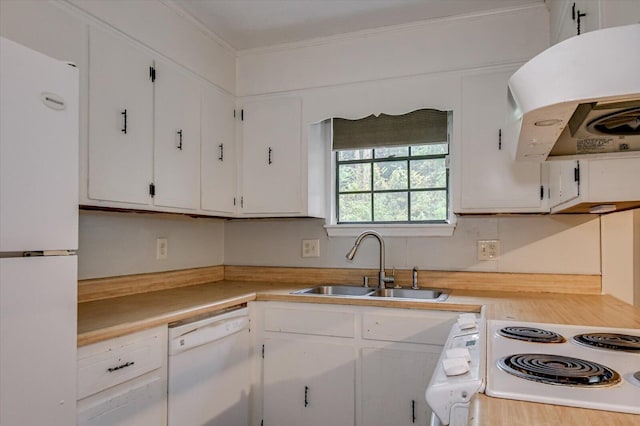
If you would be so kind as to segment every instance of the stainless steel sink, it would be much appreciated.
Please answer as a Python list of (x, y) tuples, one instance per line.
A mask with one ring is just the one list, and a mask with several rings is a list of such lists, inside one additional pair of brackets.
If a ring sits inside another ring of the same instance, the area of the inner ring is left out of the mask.
[(369, 296), (374, 297), (389, 298), (412, 299), (439, 301), (446, 300), (447, 294), (440, 291), (432, 289), (400, 289), (392, 288), (390, 289), (377, 289)]
[(403, 289), (397, 288), (387, 289), (369, 288), (347, 285), (323, 285), (292, 292), (292, 294), (309, 295), (339, 296), (352, 297), (371, 297), (393, 299), (407, 299), (431, 301), (442, 301), (446, 299), (448, 295), (439, 290), (431, 289)]
[(293, 292), (293, 294), (325, 295), (334, 296), (363, 296), (368, 295), (374, 291), (374, 288), (369, 288), (345, 285), (324, 285), (301, 290)]

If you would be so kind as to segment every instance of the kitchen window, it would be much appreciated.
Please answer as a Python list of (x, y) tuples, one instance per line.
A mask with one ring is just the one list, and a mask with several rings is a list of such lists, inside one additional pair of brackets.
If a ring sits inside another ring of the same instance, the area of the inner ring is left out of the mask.
[[(403, 115), (390, 115), (370, 116), (359, 120), (333, 119), (334, 190), (333, 204), (334, 222), (329, 228), (369, 227), (388, 229), (397, 226), (408, 228), (432, 228), (450, 225), (450, 204), (448, 159), (451, 112), (432, 109), (422, 109)], [(330, 234), (339, 235), (329, 230)], [(416, 231), (409, 231), (411, 236)]]

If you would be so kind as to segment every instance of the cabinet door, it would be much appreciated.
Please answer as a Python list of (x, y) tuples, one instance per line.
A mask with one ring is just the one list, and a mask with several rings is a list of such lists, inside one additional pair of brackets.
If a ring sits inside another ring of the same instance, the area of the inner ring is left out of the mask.
[(150, 204), (149, 185), (152, 181), (153, 165), (153, 84), (149, 77), (149, 70), (153, 63), (152, 58), (119, 37), (92, 27), (90, 31), (89, 92), (89, 146), (88, 197), (92, 199), (139, 204)]
[(429, 425), (431, 411), (425, 400), (425, 391), (438, 360), (439, 354), (430, 352), (388, 349), (362, 348), (362, 386), (361, 390), (362, 412), (362, 424), (367, 426), (408, 425)]
[(201, 123), (202, 128), (201, 169), (201, 208), (208, 211), (219, 212), (225, 214), (233, 214), (235, 210), (236, 181), (235, 176), (236, 171), (235, 138), (234, 99), (207, 85), (202, 92), (202, 100)]
[(350, 426), (354, 425), (355, 365), (355, 352), (352, 346), (303, 341), (297, 339), (265, 338), (263, 406), (264, 426), (285, 425), (323, 425)]
[(155, 192), (154, 205), (190, 209), (198, 209), (200, 201), (200, 87), (198, 82), (176, 67), (156, 60), (155, 123), (155, 140), (154, 149), (155, 165), (154, 174)]
[(548, 163), (549, 171), (549, 179), (550, 207), (553, 208), (561, 204), (578, 198), (580, 194), (580, 181), (579, 176), (580, 172), (579, 165), (579, 161), (553, 161)]
[(543, 205), (541, 198), (541, 170), (539, 164), (513, 161), (506, 144), (512, 142), (500, 139), (507, 112), (507, 83), (512, 71), (476, 75), (464, 77), (462, 83), (462, 138), (461, 161), (461, 184), (460, 205), (455, 212), (471, 212), (475, 213), (496, 212), (535, 212), (542, 211)]
[(242, 211), (249, 214), (270, 213), (301, 213), (301, 161), (300, 154), (301, 132), (301, 100), (297, 98), (286, 98), (251, 102), (243, 107), (242, 145)]

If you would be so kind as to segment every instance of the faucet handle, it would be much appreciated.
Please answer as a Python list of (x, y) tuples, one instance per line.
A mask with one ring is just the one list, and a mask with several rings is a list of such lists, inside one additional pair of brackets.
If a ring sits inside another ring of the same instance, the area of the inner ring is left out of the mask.
[(365, 288), (369, 288), (369, 277), (365, 276), (363, 276), (363, 287)]

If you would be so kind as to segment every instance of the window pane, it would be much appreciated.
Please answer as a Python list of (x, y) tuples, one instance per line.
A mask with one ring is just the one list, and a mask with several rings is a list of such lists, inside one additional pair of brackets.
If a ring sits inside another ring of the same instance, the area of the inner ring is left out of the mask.
[(369, 222), (372, 220), (371, 215), (371, 194), (341, 194), (339, 197), (339, 203), (338, 222)]
[(411, 192), (411, 220), (414, 221), (447, 220), (447, 195), (445, 190), (440, 191), (429, 191)]
[(411, 156), (430, 155), (437, 155), (448, 154), (448, 143), (444, 143), (440, 144), (433, 144), (414, 146), (411, 147)]
[(408, 156), (408, 151), (409, 153), (408, 147), (395, 147), (393, 148), (378, 148), (374, 150), (376, 159), (384, 158), (399, 157), (404, 157)]
[(378, 193), (374, 194), (374, 221), (408, 221), (408, 196), (407, 192), (394, 192), (392, 193)]
[(441, 158), (436, 159), (422, 160), (411, 160), (411, 173), (410, 184), (412, 189), (435, 188), (445, 188), (447, 183), (446, 175), (445, 159)]
[(357, 160), (366, 159), (372, 159), (372, 149), (364, 149), (362, 150), (358, 150), (338, 151), (338, 160), (341, 161)]
[(339, 192), (354, 191), (363, 191), (371, 189), (371, 163), (359, 163), (357, 164), (341, 164), (338, 166)]
[(407, 181), (407, 160), (403, 161), (383, 162), (374, 164), (374, 190), (407, 189), (408, 182)]

